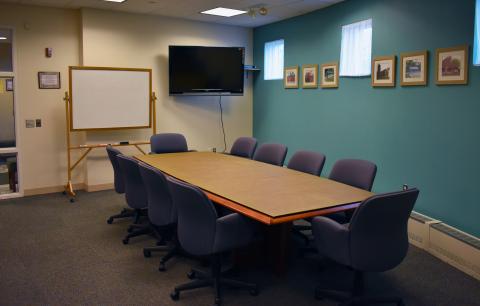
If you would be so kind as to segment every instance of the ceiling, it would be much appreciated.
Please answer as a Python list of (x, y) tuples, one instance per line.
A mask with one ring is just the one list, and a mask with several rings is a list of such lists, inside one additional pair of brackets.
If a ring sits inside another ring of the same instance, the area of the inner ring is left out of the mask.
[[(255, 27), (271, 23), (303, 14), (326, 7), (345, 0), (173, 0), (127, 0), (123, 3), (106, 2), (102, 0), (0, 0), (0, 2), (66, 8), (74, 9), (83, 8), (92, 8), (126, 12), (166, 16), (192, 20), (248, 27)], [(268, 15), (264, 16), (258, 14), (253, 18), (246, 14), (241, 15), (228, 18), (222, 17), (199, 14), (200, 11), (211, 9), (219, 6), (236, 9), (245, 10), (252, 8), (266, 7), (268, 11)]]

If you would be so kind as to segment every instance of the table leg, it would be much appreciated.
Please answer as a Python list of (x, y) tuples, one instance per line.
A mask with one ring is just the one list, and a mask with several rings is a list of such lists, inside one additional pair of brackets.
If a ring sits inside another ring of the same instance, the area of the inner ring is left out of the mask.
[(276, 224), (267, 227), (267, 251), (269, 261), (272, 265), (273, 270), (276, 275), (281, 276), (286, 274), (287, 270), (287, 264), (290, 247), (291, 229), (292, 225), (291, 221), (286, 223)]

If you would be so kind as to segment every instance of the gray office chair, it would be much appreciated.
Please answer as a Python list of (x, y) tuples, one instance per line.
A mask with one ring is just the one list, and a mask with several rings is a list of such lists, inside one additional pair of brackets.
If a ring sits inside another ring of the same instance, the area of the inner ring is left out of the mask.
[(182, 134), (174, 133), (163, 133), (157, 134), (151, 136), (150, 140), (151, 146), (151, 152), (154, 154), (167, 153), (188, 152), (188, 147), (187, 142), (185, 138)]
[(249, 244), (254, 239), (254, 223), (236, 212), (219, 218), (213, 204), (202, 191), (194, 186), (172, 179), (169, 182), (174, 204), (177, 209), (178, 219), (177, 235), (181, 246), (186, 252), (196, 256), (209, 256), (211, 260), (211, 274), (195, 270), (188, 274), (190, 279), (197, 279), (182, 285), (176, 286), (171, 294), (172, 300), (178, 300), (181, 291), (212, 286), (215, 291), (215, 305), (220, 305), (221, 286), (225, 286), (248, 289), (252, 295), (258, 294), (257, 285), (224, 278), (221, 275), (221, 254)]
[(134, 210), (134, 222), (133, 226), (129, 227), (129, 233), (123, 240), (123, 244), (128, 244), (130, 238), (146, 234), (152, 233), (151, 227), (139, 225), (140, 219), (141, 216), (146, 214), (148, 204), (146, 190), (140, 172), (137, 159), (120, 154), (116, 156), (124, 178), (125, 190), (125, 195), (128, 206)]
[[(125, 194), (125, 188), (124, 184), (122, 171), (120, 167), (117, 159), (117, 155), (121, 154), (121, 152), (110, 145), (106, 146), (106, 150), (114, 172), (114, 189), (117, 193), (121, 194)], [(120, 213), (109, 217), (107, 221), (108, 224), (112, 224), (115, 218), (117, 219), (133, 217), (135, 213), (133, 209), (124, 208)]]
[(326, 297), (343, 300), (342, 305), (381, 303), (395, 303), (399, 305), (404, 305), (402, 299), (398, 297), (378, 297), (365, 295), (363, 291), (364, 285), (364, 272), (383, 272), (394, 268), (401, 263), (407, 253), (408, 245), (407, 222), (419, 193), (418, 189), (414, 188), (408, 190), (376, 195), (365, 200), (355, 211), (349, 224), (341, 224), (329, 218), (323, 217), (315, 217), (312, 221), (312, 225), (316, 248), (320, 254), (354, 270), (354, 287), (352, 292), (348, 293), (326, 289), (320, 287), (316, 288), (315, 296), (319, 299)]
[(146, 190), (148, 206), (148, 217), (152, 231), (156, 232), (158, 236), (162, 237), (163, 241), (171, 243), (171, 246), (164, 246), (146, 247), (143, 252), (145, 257), (150, 257), (152, 252), (163, 251), (167, 251), (167, 254), (160, 259), (159, 271), (165, 271), (165, 263), (179, 252), (179, 246), (176, 237), (176, 232), (177, 214), (171, 198), (167, 177), (159, 170), (140, 162), (139, 167), (140, 173)]
[(232, 155), (243, 157), (251, 159), (253, 157), (255, 150), (257, 146), (257, 141), (255, 138), (251, 137), (238, 137), (232, 146), (230, 153)]
[(254, 160), (279, 166), (283, 166), (286, 155), (288, 149), (285, 145), (273, 143), (266, 143), (268, 144), (263, 144), (259, 146), (255, 153), (253, 158)]
[[(290, 169), (318, 176), (320, 175), (324, 165), (326, 158), (324, 154), (319, 153), (310, 151), (301, 150), (298, 151), (291, 157), (287, 166)], [(308, 244), (309, 240), (308, 236), (302, 233), (303, 230), (310, 229), (310, 227), (305, 225), (301, 225), (295, 224), (293, 227), (293, 233), (298, 236), (305, 240), (305, 243)]]

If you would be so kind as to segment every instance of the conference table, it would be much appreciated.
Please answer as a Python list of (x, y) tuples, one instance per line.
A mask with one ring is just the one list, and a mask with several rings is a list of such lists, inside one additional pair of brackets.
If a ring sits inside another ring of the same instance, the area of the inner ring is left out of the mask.
[(353, 209), (357, 207), (360, 202), (374, 194), (367, 191), (331, 180), (294, 170), (227, 154), (208, 152), (185, 152), (177, 153), (142, 155), (134, 156), (139, 160), (173, 177), (201, 188), (213, 202), (267, 225), (270, 234), (268, 235), (274, 269), (279, 274), (283, 274), (286, 270), (286, 264), (288, 252), (288, 244), (292, 222), (300, 219)]

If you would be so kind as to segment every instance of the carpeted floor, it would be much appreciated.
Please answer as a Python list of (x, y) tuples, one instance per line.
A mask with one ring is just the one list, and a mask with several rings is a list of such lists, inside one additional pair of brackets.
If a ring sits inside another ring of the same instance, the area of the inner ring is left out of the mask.
[[(183, 293), (179, 302), (170, 301), (169, 294), (174, 285), (188, 281), (186, 274), (192, 265), (199, 265), (195, 261), (183, 258), (175, 259), (168, 263), (166, 272), (159, 272), (157, 268), (160, 254), (144, 259), (141, 247), (153, 245), (153, 240), (147, 237), (133, 238), (129, 245), (123, 245), (121, 241), (130, 222), (120, 220), (109, 226), (105, 220), (111, 215), (119, 212), (124, 206), (124, 198), (111, 191), (91, 193), (80, 193), (76, 203), (70, 204), (62, 194), (56, 194), (0, 201), (0, 305), (210, 305), (214, 304), (212, 292), (209, 288)], [(411, 246), (407, 257), (399, 267), (386, 273), (368, 275), (368, 286), (372, 292), (403, 295), (406, 305), (480, 305), (480, 282), (470, 277), (421, 250)], [(319, 261), (313, 257), (293, 257), (288, 274), (282, 278), (272, 275), (268, 268), (237, 271), (238, 278), (247, 281), (257, 282), (261, 291), (259, 296), (253, 297), (246, 292), (230, 290), (224, 290), (223, 305), (296, 305), (336, 305), (328, 300), (317, 301), (313, 297), (313, 289), (320, 282), (341, 286), (349, 284), (352, 272), (335, 266), (320, 268)]]

